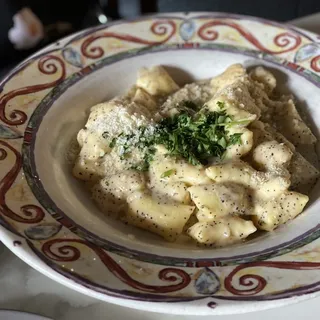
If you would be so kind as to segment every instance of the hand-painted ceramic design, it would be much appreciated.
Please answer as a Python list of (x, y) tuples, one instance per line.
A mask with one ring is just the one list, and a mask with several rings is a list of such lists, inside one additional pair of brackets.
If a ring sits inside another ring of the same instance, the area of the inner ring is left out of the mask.
[(294, 62), (298, 63), (303, 61), (310, 60), (310, 65), (312, 69), (313, 70), (319, 72), (320, 70), (320, 43), (311, 43), (303, 46), (298, 50), (295, 56)]
[[(15, 253), (29, 264), (57, 281), (83, 293), (100, 299), (135, 308), (172, 313), (198, 314), (224, 314), (259, 310), (295, 302), (317, 294), (320, 290), (320, 219), (317, 213), (320, 207), (316, 192), (306, 213), (280, 230), (225, 250), (189, 249), (182, 244), (168, 246), (144, 232), (140, 233), (104, 220), (72, 177), (64, 153), (68, 145), (66, 139), (71, 137), (81, 126), (86, 116), (84, 111), (92, 105), (119, 93), (132, 83), (137, 69), (143, 65), (164, 64), (179, 76), (204, 78), (223, 70), (228, 65), (237, 61), (249, 66), (255, 63), (266, 64), (287, 77), (286, 81), (298, 98), (303, 99), (316, 125), (320, 129), (320, 111), (316, 108), (320, 95), (320, 49), (316, 34), (253, 17), (208, 13), (190, 13), (154, 16), (128, 21), (121, 21), (80, 32), (44, 49), (15, 68), (1, 83), (0, 104), (0, 206), (1, 240)], [(125, 236), (137, 232), (133, 237)]]

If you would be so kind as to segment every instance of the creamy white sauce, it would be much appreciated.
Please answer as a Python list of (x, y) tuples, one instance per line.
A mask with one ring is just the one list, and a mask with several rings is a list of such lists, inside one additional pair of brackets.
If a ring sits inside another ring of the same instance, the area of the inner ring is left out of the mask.
[[(241, 65), (233, 65), (217, 77), (180, 88), (162, 67), (158, 66), (141, 71), (135, 86), (125, 95), (93, 107), (86, 125), (78, 134), (78, 142), (81, 149), (72, 171), (76, 177), (90, 184), (92, 196), (102, 211), (136, 226), (158, 234), (171, 242), (188, 235), (200, 244), (212, 246), (222, 246), (243, 240), (258, 229), (270, 231), (298, 215), (303, 209), (308, 200), (307, 196), (298, 192), (315, 183), (319, 174), (318, 170), (297, 151), (314, 147), (316, 139), (297, 111), (292, 98), (275, 94), (276, 80), (270, 72), (261, 67), (256, 68), (249, 75)], [(133, 168), (143, 160), (148, 149), (134, 148), (128, 153), (124, 147), (128, 135), (132, 136), (132, 141), (139, 140), (139, 128), (146, 127), (148, 134), (152, 135), (156, 124), (161, 119), (181, 112), (184, 101), (190, 101), (212, 112), (219, 111), (219, 102), (223, 102), (226, 113), (240, 123), (230, 129), (228, 134), (241, 133), (241, 143), (228, 147), (223, 159), (211, 159), (208, 166), (193, 166), (185, 160), (167, 156), (164, 148), (159, 146), (147, 172), (139, 172)], [(121, 142), (115, 146), (110, 145), (115, 137)]]

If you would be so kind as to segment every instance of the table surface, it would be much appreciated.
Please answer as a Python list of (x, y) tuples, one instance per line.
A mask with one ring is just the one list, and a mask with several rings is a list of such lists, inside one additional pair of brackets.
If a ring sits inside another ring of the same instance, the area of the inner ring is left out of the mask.
[[(125, 308), (96, 300), (73, 291), (49, 279), (30, 267), (11, 253), (6, 247), (0, 244), (0, 309), (11, 309), (34, 313), (51, 318), (55, 320), (98, 320), (102, 319), (107, 320), (122, 320), (126, 319), (135, 320), (168, 320), (172, 319), (179, 320), (190, 320), (196, 318), (193, 316), (180, 316), (146, 312)], [(318, 313), (320, 309), (320, 297), (314, 299), (285, 307), (247, 314), (226, 316), (216, 316), (215, 319), (228, 320), (237, 318), (237, 320), (269, 320), (273, 318), (296, 320), (309, 319), (319, 319)], [(320, 13), (313, 15), (289, 22), (289, 23), (315, 32), (320, 33)], [(205, 320), (212, 319), (212, 316), (205, 316), (200, 319)], [(0, 320), (5, 320), (3, 319), (0, 314)]]

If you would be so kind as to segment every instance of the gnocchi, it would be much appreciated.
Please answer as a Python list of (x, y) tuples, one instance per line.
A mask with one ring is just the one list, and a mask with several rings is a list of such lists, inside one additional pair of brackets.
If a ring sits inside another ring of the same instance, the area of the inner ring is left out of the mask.
[(298, 152), (301, 145), (313, 145), (317, 140), (300, 116), (291, 97), (284, 96), (274, 101), (277, 80), (270, 71), (262, 67), (253, 68), (250, 73), (240, 64), (235, 64), (226, 69), (223, 73), (210, 79), (188, 84), (180, 88), (162, 65), (141, 69), (135, 84), (126, 94), (92, 107), (86, 125), (77, 134), (80, 151), (73, 168), (73, 176), (89, 183), (92, 197), (103, 213), (160, 236), (168, 241), (178, 241), (181, 235), (187, 235), (199, 245), (220, 247), (243, 241), (258, 230), (271, 231), (299, 215), (303, 210), (309, 199), (303, 190), (304, 186), (313, 186), (320, 172)]

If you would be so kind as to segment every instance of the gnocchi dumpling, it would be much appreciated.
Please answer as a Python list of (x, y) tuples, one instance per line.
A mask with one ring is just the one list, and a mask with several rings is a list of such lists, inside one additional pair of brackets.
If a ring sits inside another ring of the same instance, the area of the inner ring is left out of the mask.
[(140, 69), (136, 83), (137, 86), (143, 89), (152, 96), (158, 96), (171, 94), (179, 89), (179, 87), (174, 81), (163, 67), (159, 66), (155, 66), (148, 69), (144, 68)]
[(149, 94), (144, 90), (142, 88), (138, 88), (136, 91), (134, 96), (132, 100), (137, 103), (142, 105), (148, 108), (149, 110), (154, 111), (156, 110), (157, 106), (155, 99)]
[(178, 181), (183, 182), (189, 186), (192, 185), (199, 184), (210, 183), (211, 181), (207, 176), (202, 166), (194, 166), (190, 164), (184, 160), (180, 159), (176, 159), (173, 157), (165, 157), (165, 155), (158, 153), (154, 159), (150, 166), (149, 172), (151, 183), (154, 181), (161, 181), (174, 182)]
[(108, 137), (115, 137), (122, 133), (127, 134), (132, 133), (132, 131), (142, 126), (146, 126), (151, 123), (152, 115), (148, 109), (148, 108), (140, 104), (134, 102), (130, 102), (125, 99), (116, 98), (108, 102), (99, 104), (91, 108), (91, 111), (87, 122), (85, 126), (87, 130), (92, 131), (97, 135), (105, 138), (108, 142)]
[[(290, 176), (291, 188), (292, 190), (305, 193), (308, 193), (315, 183), (319, 175), (319, 170), (316, 168), (308, 161), (295, 149), (294, 145), (290, 142), (280, 133), (275, 131), (271, 126), (266, 124), (259, 121), (256, 121), (250, 125), (250, 130), (252, 130), (254, 134), (254, 145), (256, 146), (266, 143), (270, 141), (276, 141), (280, 144), (286, 146), (287, 150), (289, 149), (292, 153), (291, 159), (289, 161), (285, 166), (285, 170), (281, 170), (281, 174), (284, 175), (288, 172)], [(261, 155), (255, 155), (256, 160), (254, 160), (254, 164), (259, 168), (263, 168), (267, 169), (265, 164), (266, 162), (269, 170), (273, 170), (269, 164), (275, 161), (272, 160), (268, 161), (261, 159)], [(289, 153), (286, 154), (285, 157), (289, 157)]]
[(162, 181), (158, 181), (149, 187), (154, 197), (160, 199), (161, 201), (174, 202), (179, 202), (185, 204), (189, 204), (190, 202), (190, 195), (188, 191), (188, 187), (185, 183), (180, 181), (170, 182)]
[(290, 185), (290, 180), (287, 176), (279, 175), (275, 175), (271, 173), (265, 173), (259, 172), (255, 177), (251, 186), (254, 194), (255, 198), (259, 200), (263, 199), (264, 200), (272, 199), (280, 195), (286, 191)]
[(266, 173), (257, 171), (250, 166), (246, 163), (240, 160), (236, 160), (236, 161), (212, 166), (206, 169), (206, 173), (213, 181), (221, 183), (224, 182), (231, 182), (239, 184), (244, 186), (252, 190), (252, 194), (259, 198), (268, 199), (279, 195), (289, 188), (290, 184), (290, 179), (286, 176), (277, 175), (270, 173)]
[[(242, 73), (241, 69), (238, 76), (237, 73), (238, 67), (232, 68), (232, 65), (229, 69), (232, 73), (232, 69), (236, 69), (234, 74), (226, 81), (224, 81), (224, 75), (219, 76), (216, 78), (212, 79), (213, 90), (218, 89), (217, 93), (206, 104), (211, 111), (225, 110), (235, 120), (239, 121), (241, 120), (250, 122), (259, 118), (261, 114), (261, 110), (256, 104), (249, 91), (250, 81), (246, 73)], [(226, 75), (230, 71), (226, 70)]]
[(81, 129), (77, 137), (81, 149), (74, 166), (73, 171), (74, 176), (81, 180), (90, 181), (99, 179), (109, 173), (113, 173), (127, 168), (124, 164), (118, 164), (118, 168), (110, 167), (110, 164), (116, 164), (115, 154), (110, 154), (112, 150), (109, 145), (113, 138), (122, 133), (130, 134), (134, 130), (141, 126), (147, 126), (152, 122), (150, 111), (145, 107), (134, 102), (130, 103), (125, 99), (114, 99), (106, 103), (101, 103), (92, 107), (85, 129)]
[(224, 155), (224, 159), (235, 159), (240, 158), (245, 155), (249, 153), (253, 145), (253, 135), (252, 131), (248, 130), (247, 128), (243, 128), (231, 127), (232, 128), (228, 128), (229, 133), (229, 136), (236, 134), (241, 134), (240, 139), (240, 143), (238, 143), (228, 146), (226, 150)]
[(222, 246), (233, 243), (243, 240), (248, 236), (253, 233), (257, 230), (252, 221), (248, 221), (237, 217), (227, 217), (222, 219), (221, 219), (210, 222), (198, 222), (188, 229), (188, 234), (199, 243), (207, 245)]
[[(220, 216), (224, 216), (232, 214), (244, 214), (250, 211), (251, 206), (248, 195), (245, 188), (241, 185), (233, 183), (216, 183), (214, 184), (209, 184), (192, 186), (188, 189), (191, 195), (191, 198), (199, 210), (199, 216), (197, 215), (199, 221), (203, 221), (205, 219), (211, 221)], [(202, 215), (203, 212), (209, 212), (207, 215)]]
[(81, 180), (87, 181), (92, 180), (96, 180), (104, 176), (104, 171), (103, 166), (101, 166), (103, 156), (110, 151), (108, 144), (103, 141), (104, 139), (86, 129), (81, 129), (76, 137), (81, 148), (80, 152), (75, 162), (73, 169), (73, 175), (77, 178)]
[(231, 116), (234, 121), (241, 121), (243, 122), (243, 126), (246, 126), (257, 118), (255, 114), (251, 114), (251, 113), (244, 109), (242, 109), (234, 103), (227, 100), (225, 96), (221, 95), (222, 96), (215, 96), (205, 104), (205, 106), (209, 111), (216, 112), (220, 112), (221, 110), (225, 110), (228, 115)]
[(252, 184), (252, 178), (255, 173), (254, 169), (246, 163), (240, 160), (236, 160), (238, 161), (234, 161), (221, 164), (215, 165), (208, 167), (205, 171), (207, 176), (212, 180), (220, 183), (227, 182), (231, 182), (241, 184), (248, 187)]
[(277, 83), (276, 79), (272, 73), (263, 67), (261, 66), (254, 68), (249, 74), (251, 78), (252, 79), (264, 85), (263, 86), (263, 87), (267, 94), (270, 95), (275, 88)]
[(127, 199), (128, 205), (128, 209), (123, 218), (124, 221), (141, 228), (158, 234), (169, 241), (174, 241), (182, 232), (185, 224), (186, 224), (194, 210), (194, 206), (161, 202), (153, 198), (150, 194), (139, 192), (137, 192), (130, 195)]
[(253, 151), (253, 155), (252, 155), (255, 166), (259, 169), (265, 171), (271, 171), (276, 169), (280, 167), (285, 167), (289, 164), (292, 157), (293, 153), (284, 143), (279, 143), (274, 140), (270, 141), (266, 141), (258, 145)]
[(92, 197), (98, 205), (102, 211), (109, 215), (117, 215), (124, 210), (127, 206), (127, 197), (132, 193), (136, 191), (143, 190), (146, 185), (145, 179), (143, 174), (139, 172), (131, 170), (128, 170), (102, 179), (92, 187)]
[(217, 76), (212, 78), (210, 82), (213, 92), (216, 92), (230, 85), (240, 78), (245, 76), (246, 75), (246, 71), (242, 65), (240, 64), (234, 64), (230, 66), (225, 70), (225, 71)]
[(105, 174), (104, 168), (101, 164), (99, 160), (89, 160), (83, 157), (78, 156), (73, 167), (72, 172), (72, 173), (77, 179), (85, 181), (96, 181), (102, 178)]
[(78, 141), (80, 141), (80, 146), (82, 143), (82, 147), (79, 156), (88, 160), (95, 160), (100, 158), (104, 156), (105, 154), (106, 153), (110, 151), (109, 145), (106, 142), (102, 137), (103, 136), (100, 137), (95, 134), (88, 132), (87, 134), (85, 129), (82, 134), (78, 134)]
[(309, 199), (308, 196), (295, 192), (291, 191), (287, 191), (277, 198), (267, 202), (261, 202), (255, 206), (253, 220), (256, 226), (260, 229), (268, 231), (272, 231), (274, 229), (279, 225), (284, 223), (294, 218), (302, 212)]

